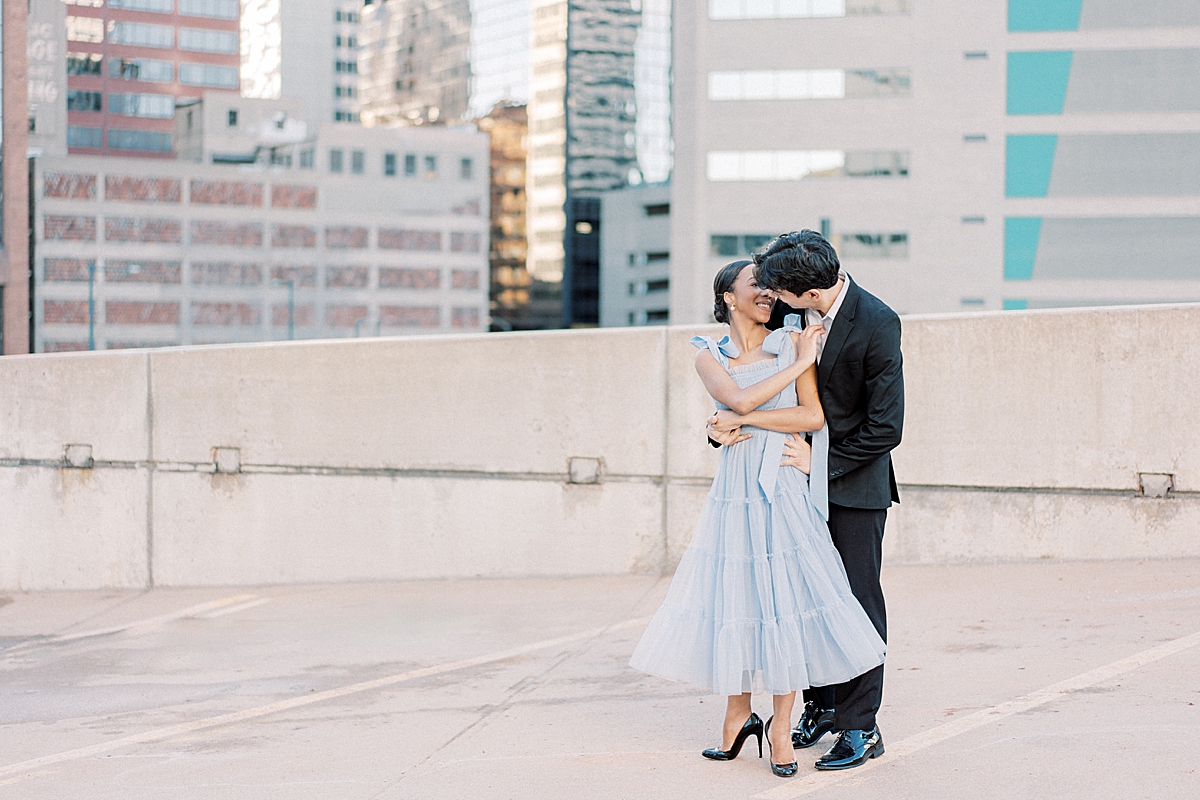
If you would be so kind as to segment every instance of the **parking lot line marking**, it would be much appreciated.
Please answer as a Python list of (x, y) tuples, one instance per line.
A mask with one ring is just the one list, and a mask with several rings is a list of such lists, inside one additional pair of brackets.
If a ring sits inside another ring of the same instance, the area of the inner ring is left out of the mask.
[(885, 755), (857, 768), (836, 772), (814, 772), (773, 789), (754, 795), (755, 800), (787, 800), (824, 789), (851, 777), (860, 778), (865, 771), (894, 763), (898, 759), (1010, 716), (1047, 704), (1058, 698), (1111, 680), (1146, 665), (1179, 653), (1200, 644), (1200, 632), (1196, 632), (1089, 671), (1028, 694), (940, 725), (885, 747)]
[(233, 596), (192, 606), (178, 611), (108, 627), (75, 633), (41, 638), (11, 646), (0, 652), (4, 656), (28, 652), (46, 647), (74, 641), (120, 633), (131, 629), (149, 627), (184, 618), (201, 616), (211, 612), (218, 611), (233, 604), (239, 604), (258, 599), (258, 595), (246, 594)]
[(514, 658), (533, 652), (577, 643), (615, 631), (648, 624), (650, 617), (642, 617), (547, 640), (540, 641), (481, 656), (404, 672), (373, 680), (356, 683), (320, 692), (315, 692), (240, 711), (143, 732), (84, 747), (36, 758), (0, 767), (0, 778), (32, 771), (51, 765), (91, 757), (134, 745), (155, 742), (201, 731), (249, 721), (273, 714), (359, 693), (384, 688), (405, 682)]

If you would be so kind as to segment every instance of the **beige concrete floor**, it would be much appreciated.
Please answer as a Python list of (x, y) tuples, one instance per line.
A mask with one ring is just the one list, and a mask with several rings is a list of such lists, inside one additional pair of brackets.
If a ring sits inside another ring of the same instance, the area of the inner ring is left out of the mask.
[[(706, 762), (698, 751), (717, 742), (723, 699), (634, 672), (625, 663), (668, 582), (650, 577), (435, 582), (127, 592), (8, 594), (0, 605), (0, 798), (242, 798), (257, 800), (325, 798), (688, 798), (807, 797), (818, 798), (1200, 798), (1200, 627), (1200, 561), (1150, 561), (890, 568), (885, 571), (891, 631), (885, 700), (879, 721), (889, 752), (863, 769), (828, 775), (807, 769), (831, 739), (801, 756), (802, 776), (791, 784), (770, 774), (766, 760), (744, 755), (733, 763)], [(1003, 704), (1084, 675), (1014, 707)], [(766, 717), (770, 698), (756, 698), (756, 708)], [(1118, 662), (1107, 674), (1088, 672)]]

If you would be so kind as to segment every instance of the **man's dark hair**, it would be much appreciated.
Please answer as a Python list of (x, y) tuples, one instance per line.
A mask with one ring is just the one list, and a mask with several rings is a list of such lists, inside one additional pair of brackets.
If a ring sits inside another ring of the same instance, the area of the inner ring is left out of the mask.
[(798, 296), (812, 289), (828, 289), (837, 284), (840, 268), (838, 257), (830, 243), (816, 231), (806, 229), (781, 235), (772, 240), (763, 253), (754, 255), (756, 265), (756, 278), (759, 284), (774, 291), (786, 291)]

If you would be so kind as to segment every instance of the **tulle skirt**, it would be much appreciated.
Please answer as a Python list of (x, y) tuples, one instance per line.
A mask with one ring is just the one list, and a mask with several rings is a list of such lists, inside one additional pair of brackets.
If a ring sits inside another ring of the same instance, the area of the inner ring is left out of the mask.
[(757, 481), (766, 437), (758, 430), (751, 439), (723, 450), (718, 470), (690, 544), (677, 569), (664, 602), (649, 624), (630, 661), (633, 668), (664, 678), (691, 683), (720, 695), (760, 692), (785, 694), (808, 687), (842, 683), (883, 663), (886, 646), (851, 591), (843, 565), (823, 521), (809, 498), (807, 476), (791, 467), (781, 468), (773, 502), (768, 503)]

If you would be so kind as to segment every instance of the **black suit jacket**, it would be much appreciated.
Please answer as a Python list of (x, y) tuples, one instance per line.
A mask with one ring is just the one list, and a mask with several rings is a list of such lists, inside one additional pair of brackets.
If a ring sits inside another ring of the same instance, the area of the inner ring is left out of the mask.
[[(830, 433), (829, 478), (829, 501), (837, 505), (868, 509), (884, 509), (900, 499), (889, 453), (901, 442), (904, 407), (900, 319), (885, 303), (848, 280), (844, 299), (826, 339), (818, 369), (818, 392)], [(788, 313), (804, 313), (777, 302), (768, 328), (779, 328)]]

